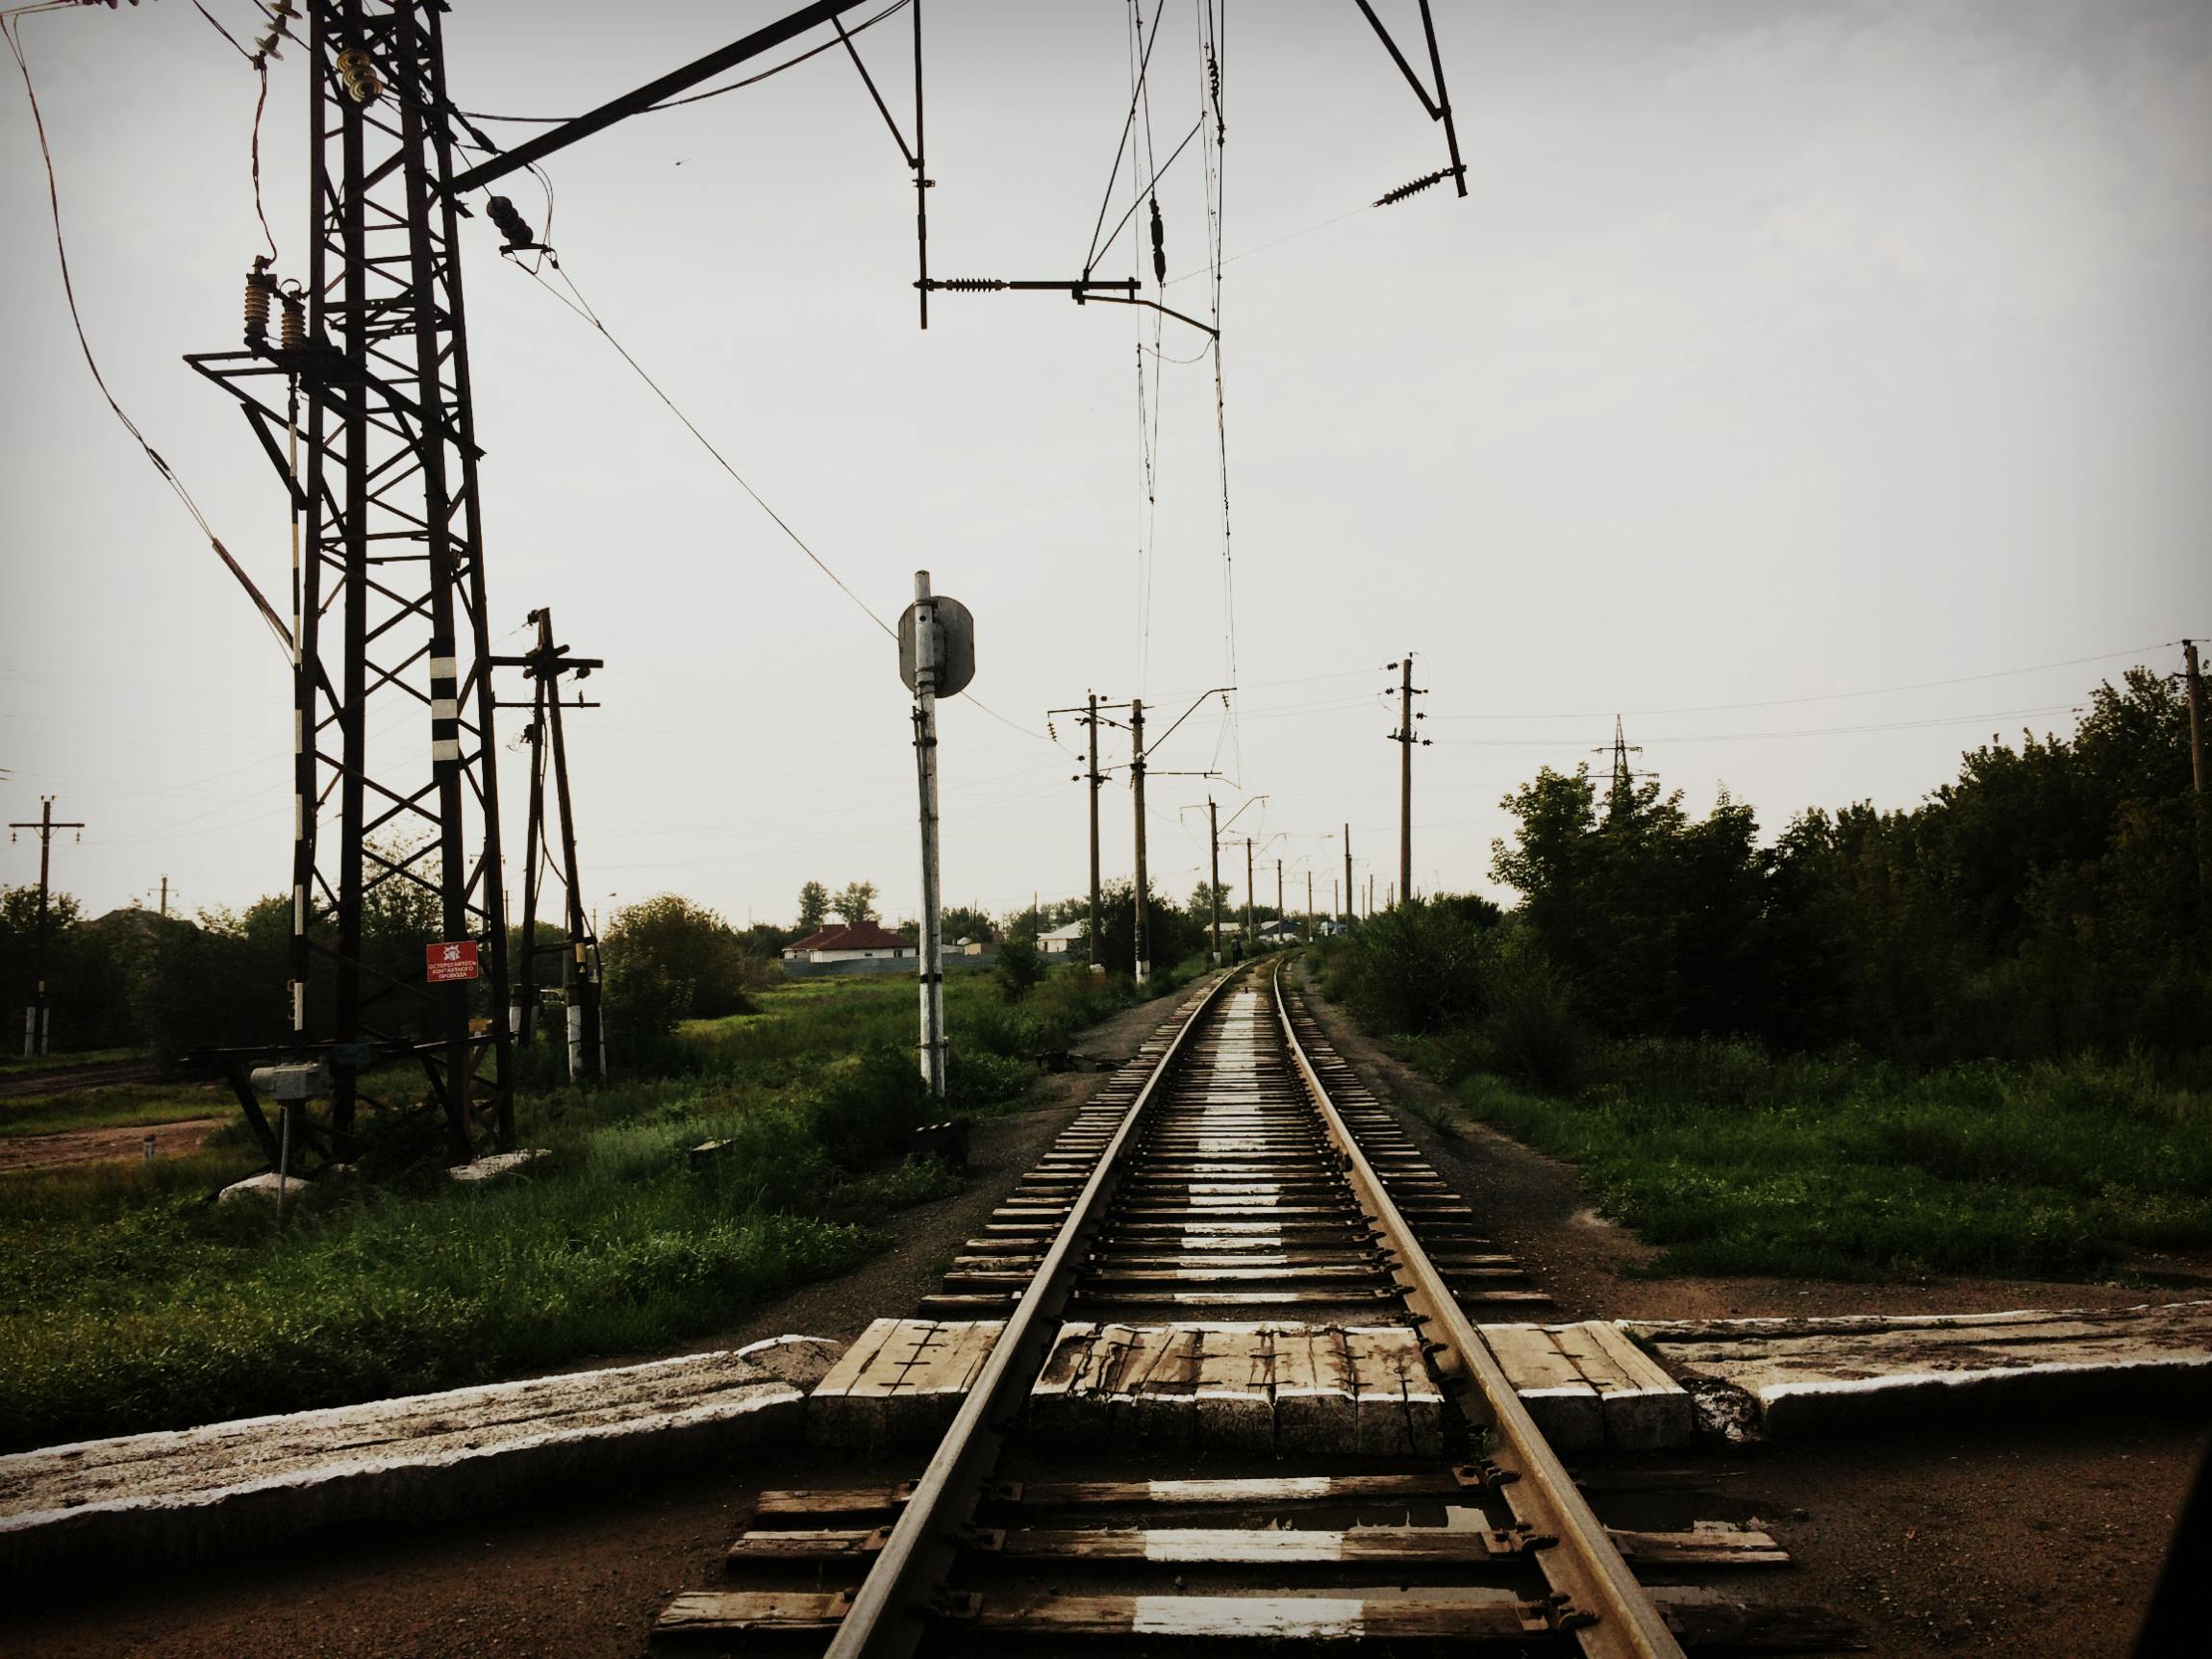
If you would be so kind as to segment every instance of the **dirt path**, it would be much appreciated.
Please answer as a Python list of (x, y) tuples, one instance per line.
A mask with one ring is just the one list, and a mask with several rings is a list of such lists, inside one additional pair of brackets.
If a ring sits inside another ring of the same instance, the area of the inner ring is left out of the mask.
[(176, 1156), (196, 1151), (210, 1136), (236, 1120), (230, 1117), (215, 1117), (154, 1124), (65, 1131), (51, 1134), (0, 1137), (0, 1172), (45, 1169), (80, 1163), (141, 1158), (146, 1138), (154, 1137), (156, 1157)]

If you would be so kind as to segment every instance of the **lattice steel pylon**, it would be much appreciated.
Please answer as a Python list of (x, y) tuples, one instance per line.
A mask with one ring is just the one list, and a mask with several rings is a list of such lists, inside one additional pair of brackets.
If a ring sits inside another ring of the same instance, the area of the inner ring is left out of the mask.
[[(293, 599), (296, 799), (290, 964), (294, 1051), (330, 1062), (331, 1157), (349, 1155), (358, 1104), (381, 1104), (362, 1091), (365, 1067), (405, 1052), (420, 1057), (455, 1159), (513, 1144), (512, 1048), (482, 526), (446, 98), (440, 9), (435, 0), (309, 0), (312, 239), (305, 291), (286, 298), (278, 341), (265, 336), (274, 272), (249, 277), (246, 350), (187, 359), (236, 396), (291, 492), (295, 519)], [(481, 980), (425, 984), (421, 966), (364, 953), (364, 916), (435, 894), (443, 942), (474, 941)]]

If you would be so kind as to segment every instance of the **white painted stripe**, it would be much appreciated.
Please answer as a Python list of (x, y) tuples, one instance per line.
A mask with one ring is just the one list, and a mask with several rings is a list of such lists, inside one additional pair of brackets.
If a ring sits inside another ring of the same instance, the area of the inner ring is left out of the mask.
[[(1295, 1563), (1339, 1563), (1344, 1557), (1344, 1539), (1341, 1531), (1295, 1530), (1272, 1531), (1243, 1541), (1242, 1559), (1250, 1560), (1264, 1554), (1269, 1562)], [(1210, 1528), (1164, 1528), (1145, 1531), (1145, 1560), (1156, 1562), (1189, 1562), (1215, 1559), (1221, 1555), (1219, 1534)]]
[(434, 698), (431, 703), (431, 716), (434, 720), (458, 719), (458, 700), (454, 698)]
[(1136, 1634), (1204, 1638), (1265, 1637), (1356, 1640), (1364, 1634), (1364, 1599), (1356, 1598), (1293, 1596), (1142, 1596), (1135, 1598), (1131, 1630)]
[(449, 656), (443, 657), (435, 656), (428, 659), (428, 670), (433, 679), (442, 678), (452, 679), (457, 677), (458, 666), (457, 658)]
[[(1259, 1480), (1253, 1483), (1256, 1496), (1294, 1498), (1317, 1498), (1328, 1496), (1331, 1484), (1329, 1476)], [(1169, 1479), (1148, 1481), (1148, 1495), (1154, 1501), (1172, 1502), (1181, 1500), (1193, 1495), (1207, 1496), (1225, 1483), (1219, 1481)]]
[(431, 758), (433, 762), (459, 761), (461, 757), (461, 747), (458, 740), (434, 740), (431, 745)]

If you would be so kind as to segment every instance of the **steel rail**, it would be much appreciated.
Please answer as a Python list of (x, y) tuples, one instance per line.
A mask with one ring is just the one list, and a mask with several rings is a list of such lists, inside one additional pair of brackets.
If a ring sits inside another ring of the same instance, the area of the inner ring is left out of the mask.
[(1521, 1401), (1491, 1350), (1422, 1247), (1334, 1104), (1297, 1038), (1286, 1001), (1279, 962), (1272, 976), (1273, 1000), (1284, 1040), (1342, 1157), (1354, 1191), (1385, 1233), (1409, 1307), (1421, 1320), (1430, 1341), (1441, 1341), (1440, 1369), (1465, 1391), (1473, 1391), (1515, 1463), (1500, 1494), (1517, 1519), (1536, 1534), (1557, 1541), (1534, 1553), (1553, 1592), (1567, 1597), (1557, 1616), (1592, 1659), (1683, 1659), (1683, 1650)]
[(940, 1587), (958, 1554), (957, 1529), (967, 1523), (1044, 1357), (1090, 1236), (1103, 1217), (1133, 1144), (1135, 1130), (1168, 1075), (1183, 1058), (1191, 1037), (1242, 973), (1236, 969), (1222, 976), (1188, 1017), (1121, 1119), (943, 1439), (840, 1622), (824, 1659), (873, 1659), (911, 1653), (922, 1636), (926, 1606), (917, 1604)]

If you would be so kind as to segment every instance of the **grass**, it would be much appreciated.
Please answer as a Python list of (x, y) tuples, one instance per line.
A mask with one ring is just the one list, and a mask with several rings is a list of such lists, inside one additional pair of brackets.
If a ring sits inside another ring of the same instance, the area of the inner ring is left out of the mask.
[(17, 1137), (107, 1127), (150, 1126), (223, 1115), (235, 1110), (235, 1101), (226, 1089), (189, 1083), (180, 1084), (113, 1086), (91, 1092), (0, 1100), (0, 1137)]
[[(523, 1142), (551, 1151), (527, 1178), (478, 1190), (456, 1189), (439, 1169), (437, 1126), (413, 1119), (376, 1123), (354, 1178), (315, 1185), (280, 1224), (267, 1204), (212, 1204), (212, 1191), (260, 1165), (239, 1125), (179, 1159), (77, 1166), (0, 1176), (0, 1436), (8, 1448), (463, 1385), (536, 1368), (654, 1351), (716, 1329), (791, 1286), (848, 1269), (880, 1244), (886, 1216), (958, 1186), (943, 1167), (900, 1162), (906, 1129), (928, 1114), (912, 1064), (912, 983), (871, 980), (769, 991), (761, 1013), (686, 1027), (674, 1074), (528, 1093), (517, 1103)], [(1019, 1100), (1039, 1074), (1032, 1057), (1135, 999), (1128, 986), (1057, 975), (1013, 1006), (981, 978), (948, 986), (955, 1106), (989, 1112)], [(688, 1148), (712, 1139), (735, 1144), (704, 1172), (689, 1168)]]
[(136, 1061), (149, 1058), (145, 1050), (132, 1047), (113, 1047), (82, 1051), (63, 1051), (29, 1059), (18, 1056), (0, 1059), (0, 1076), (80, 1066)]
[(1748, 1043), (1619, 1044), (1598, 1063), (1602, 1079), (1563, 1097), (1476, 1072), (1458, 1081), (1459, 1096), (1476, 1117), (1578, 1166), (1606, 1211), (1664, 1250), (1663, 1267), (1680, 1271), (1773, 1273), (1864, 1279), (1919, 1277), (1933, 1272), (2064, 1277), (2108, 1271), (2134, 1250), (2212, 1246), (2212, 1098), (2162, 1085), (2147, 1064), (2086, 1061), (2021, 1066), (1982, 1063), (1916, 1073), (1852, 1057), (1772, 1058)]

